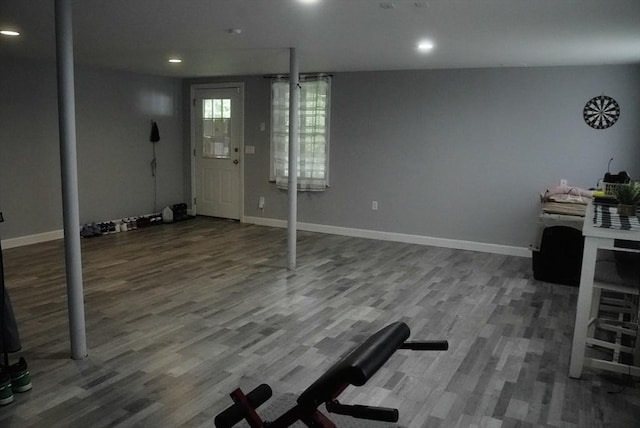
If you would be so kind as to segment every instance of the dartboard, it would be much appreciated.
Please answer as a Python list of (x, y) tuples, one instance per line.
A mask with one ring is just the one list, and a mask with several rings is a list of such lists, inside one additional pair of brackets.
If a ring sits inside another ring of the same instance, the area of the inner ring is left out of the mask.
[(620, 115), (620, 108), (617, 102), (613, 98), (603, 95), (592, 98), (586, 103), (583, 112), (584, 121), (590, 126), (595, 129), (605, 129), (611, 127), (618, 119)]

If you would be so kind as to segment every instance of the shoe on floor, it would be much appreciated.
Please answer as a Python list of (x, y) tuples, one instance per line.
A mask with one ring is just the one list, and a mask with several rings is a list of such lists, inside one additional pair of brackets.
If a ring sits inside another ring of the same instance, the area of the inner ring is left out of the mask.
[(3, 367), (0, 371), (0, 406), (9, 404), (13, 402), (14, 398), (12, 388), (11, 379), (8, 372), (6, 372)]
[(28, 391), (32, 389), (32, 385), (31, 380), (26, 361), (22, 356), (19, 361), (14, 364), (9, 366), (10, 381), (12, 390), (19, 393)]

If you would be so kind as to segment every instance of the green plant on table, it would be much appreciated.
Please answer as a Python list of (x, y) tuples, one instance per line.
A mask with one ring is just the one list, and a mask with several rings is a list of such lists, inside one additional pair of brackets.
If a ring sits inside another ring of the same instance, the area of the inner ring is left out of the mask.
[(615, 195), (617, 200), (619, 204), (624, 205), (637, 205), (640, 201), (640, 182), (630, 182), (632, 183), (618, 185), (615, 189)]

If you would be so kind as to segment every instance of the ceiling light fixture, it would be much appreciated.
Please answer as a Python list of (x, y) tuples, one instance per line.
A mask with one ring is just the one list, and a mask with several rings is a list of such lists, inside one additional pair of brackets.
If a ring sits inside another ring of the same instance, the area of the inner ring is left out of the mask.
[(320, 0), (297, 0), (301, 3), (308, 4), (316, 3)]
[(434, 43), (428, 40), (423, 40), (418, 43), (417, 48), (420, 52), (426, 52), (431, 51), (434, 47)]
[(175, 58), (170, 58), (168, 61), (171, 63), (181, 63), (182, 61), (181, 59)]
[(0, 30), (0, 34), (7, 36), (14, 36), (12, 37), (19, 36), (20, 34), (20, 33), (16, 31), (10, 30)]

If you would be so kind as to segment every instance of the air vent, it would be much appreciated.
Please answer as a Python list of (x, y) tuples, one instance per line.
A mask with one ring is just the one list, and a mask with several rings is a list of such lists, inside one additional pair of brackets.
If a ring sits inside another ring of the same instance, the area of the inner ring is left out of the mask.
[(392, 2), (383, 2), (379, 3), (380, 8), (388, 10), (393, 9), (395, 8), (395, 4)]

